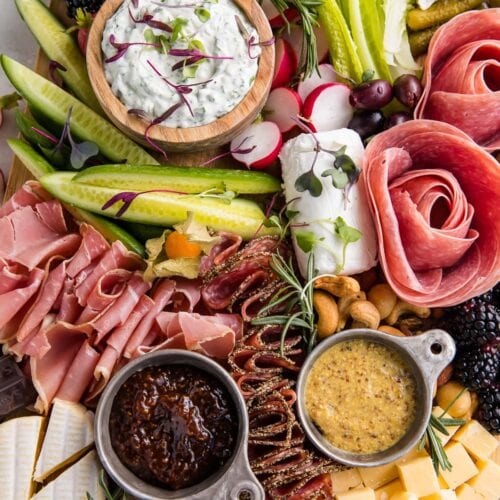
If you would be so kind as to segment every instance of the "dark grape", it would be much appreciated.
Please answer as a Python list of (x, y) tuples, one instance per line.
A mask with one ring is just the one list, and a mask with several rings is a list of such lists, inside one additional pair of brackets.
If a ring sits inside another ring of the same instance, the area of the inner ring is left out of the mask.
[(410, 120), (412, 119), (410, 115), (408, 113), (404, 112), (396, 112), (389, 117), (386, 124), (386, 128), (390, 128)]
[(397, 78), (394, 84), (394, 95), (401, 103), (411, 109), (415, 107), (422, 94), (423, 90), (422, 84), (416, 76), (408, 74), (406, 74)]
[(383, 113), (380, 111), (361, 111), (363, 112), (356, 113), (350, 121), (347, 127), (355, 131), (360, 135), (363, 140), (381, 131), (383, 128), (385, 120)]
[(388, 104), (391, 101), (393, 93), (392, 88), (389, 82), (381, 79), (377, 79), (363, 83), (351, 90), (350, 102), (353, 107), (360, 110), (377, 110)]

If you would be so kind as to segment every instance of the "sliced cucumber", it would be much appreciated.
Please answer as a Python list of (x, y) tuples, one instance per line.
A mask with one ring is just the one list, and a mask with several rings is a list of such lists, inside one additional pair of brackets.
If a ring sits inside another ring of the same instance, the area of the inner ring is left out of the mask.
[[(250, 200), (236, 199), (229, 204), (217, 199), (211, 199), (167, 193), (146, 193), (136, 197), (121, 218), (129, 221), (161, 226), (170, 226), (183, 221), (187, 218), (188, 212), (193, 212), (196, 220), (213, 229), (233, 232), (248, 240), (261, 228), (260, 234), (276, 234), (275, 228), (266, 228), (260, 226), (265, 219), (265, 215), (257, 204)], [(121, 208), (122, 201), (104, 211), (101, 207), (113, 197), (119, 194), (122, 190), (88, 185), (72, 181), (75, 174), (71, 172), (57, 172), (41, 177), (41, 184), (54, 196), (64, 202), (89, 211), (112, 217)]]
[[(126, 247), (142, 256), (146, 256), (144, 247), (139, 241), (126, 231), (113, 222), (102, 217), (69, 205), (64, 206), (76, 219), (87, 222), (97, 229), (108, 241), (120, 240)], [(38, 179), (45, 175), (53, 173), (54, 169), (49, 163), (28, 144), (18, 139), (9, 139), (7, 142), (10, 148), (34, 177)]]
[(44, 148), (52, 148), (56, 145), (44, 136), (34, 131), (33, 128), (36, 128), (48, 134), (51, 134), (46, 129), (31, 116), (26, 113), (16, 109), (15, 116), (16, 125), (23, 137), (34, 146), (40, 146)]
[(214, 188), (232, 191), (244, 194), (264, 194), (278, 192), (281, 188), (280, 182), (274, 177), (263, 172), (196, 167), (169, 167), (125, 165), (120, 165), (101, 165), (87, 168), (76, 175), (73, 180), (86, 184), (105, 187), (141, 191), (152, 189), (166, 189), (189, 193), (200, 193)]
[(98, 146), (101, 153), (111, 160), (119, 162), (124, 160), (134, 164), (159, 164), (156, 160), (145, 151), (106, 120), (77, 99), (63, 90), (53, 83), (21, 64), (5, 55), (0, 55), (0, 62), (6, 75), (14, 86), (28, 101), (31, 107), (36, 108), (47, 117), (60, 125), (65, 123), (69, 109), (72, 108), (71, 123), (71, 131), (80, 138), (94, 142)]
[(73, 36), (65, 32), (65, 27), (40, 0), (15, 0), (18, 11), (45, 53), (49, 59), (56, 61), (66, 68), (66, 71), (59, 71), (60, 76), (66, 84), (80, 100), (97, 112), (103, 114), (102, 110), (91, 86), (86, 67), (86, 62)]
[(165, 229), (165, 227), (148, 225), (140, 223), (121, 221), (119, 226), (121, 226), (140, 241), (145, 243), (148, 239), (157, 238), (161, 236)]

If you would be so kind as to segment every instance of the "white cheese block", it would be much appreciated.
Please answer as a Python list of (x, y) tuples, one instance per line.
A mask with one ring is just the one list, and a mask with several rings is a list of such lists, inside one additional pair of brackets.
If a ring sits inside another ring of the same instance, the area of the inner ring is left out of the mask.
[(425, 10), (432, 6), (438, 0), (417, 0), (418, 7), (423, 10)]
[(8, 420), (0, 425), (0, 499), (5, 500), (24, 500), (30, 498), (33, 490), (32, 476), (42, 427), (44, 419), (40, 416), (30, 416)]
[(55, 399), (47, 429), (35, 470), (34, 480), (41, 483), (45, 478), (77, 457), (80, 453), (94, 442), (93, 427), (93, 413), (87, 410), (83, 405)]
[[(298, 230), (312, 231), (317, 238), (324, 238), (320, 245), (316, 245), (313, 249), (315, 267), (319, 274), (331, 273), (347, 275), (357, 274), (375, 266), (377, 262), (377, 245), (376, 236), (364, 190), (358, 182), (352, 186), (346, 199), (344, 191), (333, 186), (331, 177), (320, 177), (324, 171), (333, 167), (334, 158), (330, 153), (320, 152), (314, 167), (314, 172), (321, 183), (323, 188), (320, 196), (314, 198), (308, 191), (300, 192), (295, 188), (296, 179), (310, 169), (315, 155), (315, 143), (311, 134), (302, 134), (286, 142), (280, 153), (286, 198), (289, 203), (288, 209), (300, 212), (293, 219), (293, 225), (304, 223), (309, 225), (298, 228), (292, 227), (292, 235)], [(360, 169), (365, 151), (358, 133), (348, 129), (341, 129), (333, 131), (317, 133), (315, 135), (322, 147), (329, 150), (338, 151), (342, 146), (346, 146), (346, 153)], [(337, 268), (342, 262), (343, 240), (334, 234), (334, 227), (330, 221), (336, 220), (340, 215), (348, 225), (354, 227), (362, 232), (362, 237), (356, 242), (348, 244), (344, 268), (337, 273)], [(307, 267), (308, 255), (299, 248), (294, 237), (294, 246), (301, 274), (305, 277)]]
[(85, 500), (88, 492), (94, 500), (105, 500), (104, 492), (99, 483), (99, 475), (101, 467), (97, 459), (96, 451), (91, 451), (81, 459), (44, 487), (33, 497), (33, 500)]

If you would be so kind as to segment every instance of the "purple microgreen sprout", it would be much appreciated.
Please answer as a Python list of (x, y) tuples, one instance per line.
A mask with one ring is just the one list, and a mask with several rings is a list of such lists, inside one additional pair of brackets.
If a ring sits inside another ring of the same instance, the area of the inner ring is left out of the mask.
[(166, 110), (163, 114), (156, 118), (152, 120), (146, 129), (144, 136), (146, 141), (154, 150), (158, 152), (163, 156), (165, 160), (167, 160), (167, 156), (164, 150), (157, 145), (149, 136), (151, 129), (155, 126), (160, 124), (175, 112), (179, 108), (184, 104), (181, 100)]
[(160, 2), (152, 1), (151, 3), (158, 6), (172, 8), (194, 8), (198, 7), (203, 4), (202, 3), (198, 4), (199, 3), (194, 3), (177, 5), (173, 5), (162, 2)]
[(68, 70), (63, 65), (58, 62), (54, 60), (50, 60), (49, 63), (49, 76), (53, 83), (54, 83), (59, 86), (60, 86), (60, 82), (58, 80), (55, 75), (55, 71), (57, 70), (65, 72)]
[(205, 59), (226, 60), (234, 58), (231, 56), (214, 56), (206, 54), (197, 49), (170, 49), (168, 52), (169, 55), (176, 57), (186, 57), (186, 59), (178, 62), (172, 66), (172, 72), (183, 67), (195, 64)]
[(54, 144), (58, 144), (58, 139), (47, 132), (37, 128), (38, 127), (31, 127), (31, 130), (38, 134), (39, 135), (45, 138)]
[(119, 59), (125, 54), (129, 47), (134, 46), (148, 46), (152, 47), (161, 48), (161, 44), (142, 42), (135, 42), (121, 43), (116, 41), (114, 34), (111, 34), (109, 38), (109, 42), (113, 47), (117, 49), (117, 53), (109, 58), (108, 58), (103, 62), (108, 63), (113, 62)]
[(246, 40), (247, 46), (248, 55), (250, 59), (254, 59), (258, 58), (258, 55), (252, 56), (251, 50), (253, 46), (254, 47), (259, 46), (259, 47), (266, 46), (271, 46), (275, 44), (275, 36), (270, 39), (265, 41), (260, 42), (256, 42), (254, 34)]
[(248, 154), (254, 150), (258, 146), (256, 145), (247, 148), (243, 148), (244, 143), (252, 138), (254, 136), (246, 136), (240, 143), (237, 147), (233, 149), (229, 149), (229, 150), (214, 157), (202, 163), (201, 166), (205, 166), (231, 154)]
[(161, 193), (159, 192), (168, 193), (174, 194), (185, 195), (189, 193), (177, 191), (164, 189), (154, 189), (152, 190), (143, 191), (139, 192), (128, 191), (121, 192), (117, 194), (110, 198), (107, 202), (102, 205), (101, 210), (106, 210), (121, 201), (123, 204), (114, 216), (118, 218), (122, 216), (128, 209), (134, 200), (139, 196), (144, 194), (153, 193)]
[(134, 17), (129, 7), (128, 11), (130, 18), (137, 24), (146, 24), (152, 28), (172, 33), (172, 28), (167, 24), (160, 21), (154, 19), (154, 16), (148, 14), (144, 14), (142, 18), (138, 19)]

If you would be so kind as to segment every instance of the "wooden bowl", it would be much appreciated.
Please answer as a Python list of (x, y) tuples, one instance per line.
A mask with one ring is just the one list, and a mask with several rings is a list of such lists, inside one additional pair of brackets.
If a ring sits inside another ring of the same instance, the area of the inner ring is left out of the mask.
[[(261, 47), (258, 69), (254, 82), (248, 93), (233, 110), (212, 122), (201, 126), (185, 128), (176, 128), (159, 125), (152, 128), (148, 135), (154, 142), (167, 151), (182, 152), (191, 152), (219, 146), (228, 142), (252, 123), (265, 104), (269, 93), (273, 76), (275, 53), (273, 45), (266, 45)], [(93, 21), (89, 34), (87, 49), (87, 67), (93, 89), (102, 107), (110, 119), (117, 127), (134, 140), (146, 146), (144, 135), (149, 122), (139, 117), (129, 114), (126, 107), (112, 91), (104, 72), (101, 45), (104, 28), (107, 21), (122, 4), (123, 0), (106, 0)], [(241, 9), (255, 28), (261, 41), (270, 40), (273, 34), (266, 16), (256, 0), (233, 0)]]

